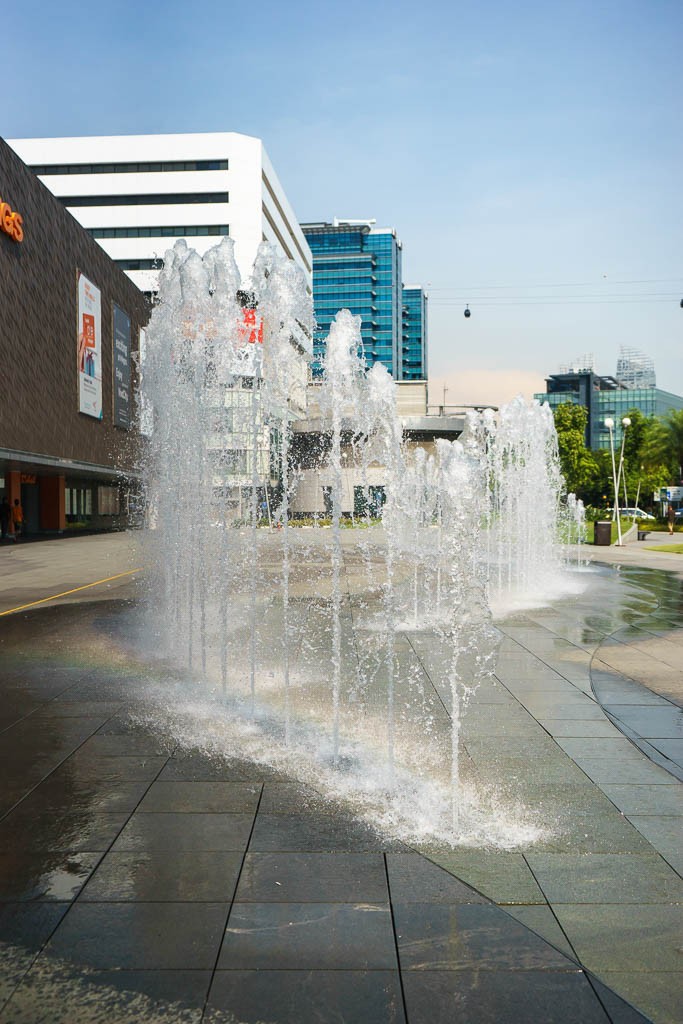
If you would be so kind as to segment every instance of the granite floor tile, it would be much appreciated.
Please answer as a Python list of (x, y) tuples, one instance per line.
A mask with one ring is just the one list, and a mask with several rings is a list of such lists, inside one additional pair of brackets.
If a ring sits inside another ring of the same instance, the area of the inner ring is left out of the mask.
[(683, 880), (656, 854), (572, 854), (528, 852), (525, 856), (543, 893), (551, 904), (610, 903), (683, 903)]
[(158, 780), (151, 785), (139, 807), (140, 813), (177, 812), (210, 813), (256, 812), (262, 788), (258, 784), (228, 782), (216, 780), (204, 781)]
[(403, 980), (407, 1013), (410, 1024), (487, 1024), (611, 1024), (599, 1001), (584, 974), (576, 970), (572, 972), (542, 971), (489, 971), (484, 981), (477, 970), (460, 971), (418, 971), (405, 973)]
[(135, 781), (126, 781), (86, 777), (73, 778), (62, 775), (58, 777), (51, 777), (37, 786), (23, 801), (29, 814), (33, 815), (36, 821), (46, 817), (66, 817), (73, 814), (115, 812), (131, 812), (137, 807), (149, 786), (149, 780)]
[(650, 1024), (650, 1019), (646, 1017), (628, 1001), (593, 975), (589, 973), (590, 982), (613, 1024)]
[[(473, 850), (455, 851), (426, 847), (424, 853), (431, 861), (463, 883), (499, 904), (545, 904), (545, 899), (522, 855), (512, 852)], [(461, 902), (459, 900), (442, 902)], [(430, 902), (426, 899), (419, 902)]]
[(108, 756), (168, 756), (172, 751), (172, 744), (161, 736), (104, 734), (99, 732), (90, 737), (80, 748), (81, 753), (91, 755)]
[(340, 810), (337, 804), (330, 800), (326, 800), (324, 796), (311, 787), (300, 783), (284, 782), (266, 782), (263, 788), (263, 792), (259, 808), (260, 813), (267, 814), (339, 814)]
[(69, 814), (65, 815), (46, 815), (37, 820), (31, 810), (23, 802), (0, 822), (0, 852), (39, 851), (106, 851), (114, 841), (130, 816), (126, 812)]
[(387, 853), (386, 858), (392, 903), (482, 903), (488, 902), (481, 894), (455, 877), (449, 870), (416, 853)]
[(607, 796), (624, 815), (645, 815), (649, 813), (657, 815), (683, 815), (683, 787), (670, 785), (618, 785), (606, 784), (602, 787)]
[(547, 718), (543, 720), (543, 727), (554, 737), (591, 738), (595, 737), (606, 738), (620, 738), (620, 732), (608, 719), (598, 720), (573, 719), (568, 718), (556, 719)]
[(642, 759), (642, 752), (625, 737), (615, 738), (569, 738), (559, 737), (556, 743), (572, 758), (595, 758)]
[(309, 970), (326, 969), (349, 970), (394, 970), (397, 966), (391, 916), (388, 906), (382, 904), (302, 903), (291, 904), (269, 903), (235, 903), (232, 909), (218, 963), (218, 970)]
[(298, 851), (303, 852), (380, 852), (390, 848), (403, 849), (402, 844), (389, 842), (383, 837), (352, 819), (327, 815), (271, 815), (259, 813), (250, 844), (250, 852)]
[(671, 705), (667, 707), (636, 707), (628, 705), (610, 704), (605, 706), (609, 713), (623, 722), (638, 735), (644, 738), (654, 737), (683, 740), (683, 709)]
[(485, 971), (574, 970), (575, 965), (541, 938), (520, 924), (498, 907), (492, 905), (394, 904), (397, 943), (402, 971), (449, 971), (472, 970)]
[(56, 900), (69, 901), (76, 897), (101, 858), (102, 853), (68, 853), (43, 850), (7, 853), (0, 853), (0, 902)]
[(558, 904), (554, 908), (557, 917), (583, 965), (601, 977), (605, 971), (664, 972), (679, 971), (680, 964), (681, 907), (649, 904), (603, 904), (581, 905)]
[(113, 849), (118, 852), (135, 851), (151, 851), (173, 849), (180, 851), (243, 851), (248, 843), (254, 819), (254, 814), (230, 813), (211, 813), (207, 814), (193, 813), (136, 813), (129, 821), (115, 842)]
[(200, 1024), (203, 1009), (211, 978), (211, 972), (178, 970), (113, 971), (87, 970), (66, 964), (43, 963), (40, 969), (34, 968), (15, 992), (0, 1019), (0, 1024), (92, 1024), (104, 1021), (108, 1024), (139, 1024), (144, 1021), (157, 1024)]
[(629, 815), (628, 819), (634, 826), (652, 845), (678, 873), (683, 875), (683, 846), (681, 839), (683, 832), (683, 817), (674, 815)]
[[(604, 996), (601, 987), (596, 989), (616, 1024), (640, 1024), (641, 1020), (655, 1021), (659, 1024), (680, 1024), (683, 999), (683, 989), (679, 972), (669, 972), (649, 971), (645, 973), (633, 971), (619, 972), (606, 971), (601, 973), (601, 981), (631, 1005), (621, 1011), (621, 1016), (616, 1016), (612, 1010), (612, 1000)], [(645, 1017), (633, 1016), (641, 1010)]]
[(76, 903), (57, 928), (42, 956), (49, 959), (58, 958), (76, 965), (101, 969), (157, 970), (209, 970), (214, 967), (229, 909), (227, 904), (203, 903), (137, 903)]
[(97, 755), (87, 754), (76, 751), (51, 775), (51, 780), (71, 780), (75, 782), (80, 779), (97, 780), (104, 783), (123, 781), (129, 782), (140, 781), (150, 782), (156, 778), (168, 759), (165, 755)]
[(576, 955), (559, 925), (551, 908), (547, 905), (516, 905), (505, 907), (506, 912), (522, 924), (543, 938), (566, 956), (576, 961)]
[(677, 785), (677, 780), (670, 773), (654, 764), (644, 757), (639, 761), (633, 758), (629, 759), (585, 758), (577, 758), (577, 762), (583, 771), (595, 782), (601, 784), (626, 784), (631, 783), (639, 785), (649, 784), (660, 785)]
[(403, 1000), (397, 972), (378, 970), (369, 971), (325, 970), (306, 971), (298, 970), (277, 971), (261, 970), (256, 971), (218, 970), (215, 975), (209, 996), (205, 1018), (206, 1024), (225, 1024), (226, 1020), (238, 1020), (242, 1024), (262, 1024), (266, 1021), (275, 1021), (279, 1024), (328, 1024), (334, 1020), (344, 1024), (404, 1024)]
[(12, 994), (69, 907), (68, 903), (43, 903), (0, 903), (0, 1008)]
[(235, 899), (240, 902), (321, 903), (388, 903), (389, 897), (384, 859), (380, 853), (289, 853), (249, 853), (245, 858)]
[(213, 902), (228, 903), (232, 900), (243, 859), (242, 852), (155, 850), (151, 852), (112, 852), (106, 855), (81, 894), (80, 902), (144, 901), (149, 902)]

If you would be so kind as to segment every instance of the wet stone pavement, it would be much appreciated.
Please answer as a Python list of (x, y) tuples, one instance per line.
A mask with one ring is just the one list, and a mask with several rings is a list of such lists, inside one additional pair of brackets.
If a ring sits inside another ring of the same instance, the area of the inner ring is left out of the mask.
[[(635, 569), (598, 577), (609, 592), (591, 587), (577, 599), (506, 620), (496, 678), (481, 685), (463, 724), (463, 756), (473, 774), (551, 824), (534, 844), (513, 850), (409, 846), (381, 835), (300, 783), (239, 759), (217, 759), (202, 751), (176, 748), (132, 714), (145, 702), (130, 666), (115, 642), (120, 618), (132, 610), (124, 600), (50, 607), (0, 618), (0, 1024), (55, 1024), (145, 1022), (412, 1024), (508, 1024), (632, 1024), (648, 1020), (670, 1024), (681, 1020), (681, 768), (680, 655), (683, 648), (681, 580), (673, 575)], [(655, 685), (645, 682), (649, 658)]]

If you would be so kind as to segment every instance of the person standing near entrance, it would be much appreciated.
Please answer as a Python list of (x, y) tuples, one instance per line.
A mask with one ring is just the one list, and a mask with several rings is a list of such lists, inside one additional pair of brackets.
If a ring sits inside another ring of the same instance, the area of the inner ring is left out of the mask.
[(669, 535), (673, 535), (674, 531), (675, 517), (675, 511), (672, 505), (673, 504), (669, 504), (667, 512), (667, 517), (668, 529)]
[(0, 504), (0, 524), (1, 538), (4, 540), (7, 536), (10, 522), (12, 518), (12, 510), (7, 497), (3, 497), (2, 501)]
[(12, 509), (12, 520), (14, 528), (15, 541), (19, 539), (19, 536), (23, 534), (23, 526), (24, 520), (23, 509), (19, 500), (20, 499), (15, 499), (13, 508)]

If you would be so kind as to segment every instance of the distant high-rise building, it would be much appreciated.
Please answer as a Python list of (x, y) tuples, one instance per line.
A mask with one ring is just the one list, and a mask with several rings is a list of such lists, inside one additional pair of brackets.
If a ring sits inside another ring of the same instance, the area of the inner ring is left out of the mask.
[(615, 378), (622, 384), (631, 389), (656, 388), (656, 376), (653, 358), (634, 348), (621, 345), (620, 354), (617, 363)]
[(331, 323), (338, 311), (344, 308), (361, 317), (361, 331), (364, 357), (368, 366), (381, 361), (395, 379), (423, 379), (426, 375), (427, 328), (426, 321), (426, 296), (420, 299), (413, 288), (406, 303), (402, 283), (402, 245), (393, 228), (376, 227), (374, 220), (335, 220), (331, 222), (302, 223), (302, 229), (313, 255), (313, 294), (317, 328), (314, 338), (314, 373), (319, 371)]
[(428, 299), (423, 287), (412, 285), (403, 285), (403, 332), (401, 380), (426, 380), (428, 372), (427, 357), (427, 313)]
[(632, 410), (637, 409), (647, 416), (665, 416), (670, 410), (683, 410), (683, 397), (654, 387), (626, 387), (624, 383), (612, 377), (600, 377), (588, 368), (551, 375), (546, 379), (546, 393), (538, 393), (533, 397), (542, 402), (547, 402), (553, 410), (562, 404), (570, 403), (584, 406), (588, 414), (585, 433), (585, 445), (592, 449), (610, 449), (610, 434), (604, 420), (611, 418), (614, 422), (614, 440), (617, 446), (622, 443), (622, 420)]
[(181, 237), (201, 255), (227, 234), (235, 241), (235, 256), (243, 279), (249, 276), (260, 241), (268, 241), (301, 267), (311, 283), (311, 254), (297, 220), (260, 139), (233, 132), (62, 138), (33, 138), (8, 140), (11, 147), (139, 288), (147, 293), (156, 290), (161, 257)]

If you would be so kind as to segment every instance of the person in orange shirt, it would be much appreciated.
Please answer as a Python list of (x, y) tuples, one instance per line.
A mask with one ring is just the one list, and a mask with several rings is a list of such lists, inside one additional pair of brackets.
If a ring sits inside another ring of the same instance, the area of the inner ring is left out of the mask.
[(20, 499), (15, 499), (13, 508), (12, 509), (12, 520), (14, 527), (15, 541), (18, 540), (20, 535), (23, 534), (23, 526), (24, 520), (23, 509), (19, 500)]

